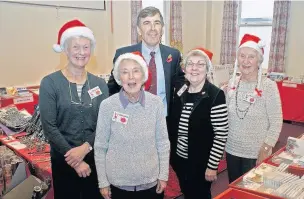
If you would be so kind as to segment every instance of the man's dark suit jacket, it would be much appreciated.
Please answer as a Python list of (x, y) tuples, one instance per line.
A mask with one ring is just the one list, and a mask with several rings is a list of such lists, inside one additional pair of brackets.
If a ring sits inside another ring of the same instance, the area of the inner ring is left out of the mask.
[[(184, 84), (184, 73), (181, 68), (180, 64), (181, 60), (181, 56), (180, 52), (176, 49), (160, 44), (159, 46), (163, 63), (163, 67), (164, 71), (166, 88), (166, 96), (168, 108), (169, 109), (172, 101), (174, 89), (175, 88), (179, 86)], [(116, 50), (115, 56), (113, 60), (114, 64), (116, 60), (121, 54), (137, 51), (142, 52), (142, 43), (139, 43), (134, 45), (120, 48)], [(118, 92), (119, 92), (120, 88), (121, 88), (116, 82), (114, 78), (112, 72), (108, 82), (109, 92), (109, 94), (112, 95)], [(172, 57), (172, 61), (168, 60), (169, 55), (173, 56)]]

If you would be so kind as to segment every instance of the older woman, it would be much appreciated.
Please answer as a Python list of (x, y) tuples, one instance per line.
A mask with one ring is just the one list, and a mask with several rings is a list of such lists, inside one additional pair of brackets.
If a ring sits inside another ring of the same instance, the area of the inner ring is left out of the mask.
[(95, 41), (94, 36), (91, 30), (78, 20), (68, 21), (60, 30), (58, 38), (58, 44), (54, 45), (54, 51), (59, 52), (64, 51), (68, 59), (68, 63), (66, 67), (43, 78), (40, 87), (40, 99), (39, 101), (42, 125), (45, 135), (50, 142), (51, 150), (52, 173), (55, 199), (64, 199), (71, 198), (76, 199), (85, 198), (96, 199), (101, 197), (99, 192), (93, 150), (98, 110), (101, 101), (108, 97), (108, 89), (105, 81), (87, 72), (85, 67), (89, 60), (95, 45)]
[[(237, 54), (237, 58), (233, 77), (228, 88), (227, 100), (229, 116), (229, 130), (227, 144), (226, 148), (229, 179), (230, 183), (254, 167), (255, 165), (260, 163), (271, 154), (272, 149), (275, 145), (281, 132), (282, 122), (282, 111), (279, 93), (276, 83), (267, 78), (262, 78), (262, 71), (261, 64), (263, 61), (264, 46), (259, 38), (253, 35), (245, 34), (241, 41)], [(238, 67), (241, 74), (239, 78), (236, 78), (236, 73)]]
[(211, 71), (211, 59), (213, 55), (210, 51), (202, 48), (198, 48), (190, 51), (184, 59), (185, 75), (187, 82), (184, 86), (176, 90), (173, 103), (172, 110), (169, 117), (169, 135), (171, 143), (171, 164), (178, 177), (181, 189), (184, 194), (186, 199), (207, 198), (211, 198), (211, 194), (210, 190), (212, 181), (217, 180), (217, 171), (219, 162), (223, 154), (227, 137), (228, 127), (228, 115), (224, 92), (209, 82), (207, 77)]
[(95, 142), (95, 160), (97, 169), (100, 192), (105, 199), (123, 199), (127, 198), (138, 199), (152, 199), (163, 198), (163, 191), (166, 186), (166, 182), (168, 178), (169, 158), (169, 154), (170, 146), (168, 138), (164, 109), (161, 98), (143, 90), (143, 85), (148, 79), (148, 70), (146, 62), (139, 52), (121, 54), (115, 62), (113, 73), (116, 82), (123, 87), (119, 93), (113, 95), (101, 103), (99, 112)]

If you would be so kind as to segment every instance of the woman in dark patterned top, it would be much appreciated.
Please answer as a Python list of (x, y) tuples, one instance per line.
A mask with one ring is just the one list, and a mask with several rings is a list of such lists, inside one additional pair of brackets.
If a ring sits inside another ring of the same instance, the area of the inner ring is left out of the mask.
[(59, 52), (64, 51), (68, 59), (68, 63), (65, 68), (48, 75), (42, 79), (40, 87), (39, 105), (43, 130), (50, 143), (51, 149), (51, 153), (52, 173), (55, 199), (78, 199), (82, 198), (95, 199), (101, 199), (102, 197), (98, 188), (97, 176), (94, 159), (94, 146), (95, 132), (99, 106), (102, 100), (108, 97), (108, 89), (104, 80), (86, 71), (85, 67), (89, 60), (95, 45), (95, 40), (92, 31), (81, 22), (77, 20), (73, 20), (68, 22), (60, 29), (58, 39), (58, 44), (54, 45), (54, 51)]
[(207, 50), (200, 47), (189, 52), (184, 59), (185, 72), (187, 81), (185, 85), (175, 91), (174, 100), (169, 119), (169, 136), (171, 143), (171, 156), (170, 158), (171, 164), (178, 177), (181, 189), (184, 194), (186, 199), (205, 198), (211, 198), (211, 194), (210, 190), (212, 181), (217, 180), (217, 173), (218, 165), (223, 154), (227, 137), (228, 127), (228, 115), (224, 92), (209, 82), (207, 77), (210, 73), (212, 65), (210, 60), (213, 54)]

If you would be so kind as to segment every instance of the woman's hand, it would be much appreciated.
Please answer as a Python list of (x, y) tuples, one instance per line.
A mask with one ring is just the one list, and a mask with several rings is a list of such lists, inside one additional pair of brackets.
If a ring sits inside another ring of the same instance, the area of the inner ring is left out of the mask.
[(205, 174), (205, 178), (206, 180), (211, 182), (217, 180), (217, 170), (214, 170), (207, 168)]
[(272, 151), (272, 147), (271, 146), (264, 143), (260, 149), (258, 156), (258, 158), (256, 162), (256, 166), (257, 165), (263, 162), (266, 158), (270, 156)]
[(111, 190), (109, 185), (108, 187), (102, 188), (101, 187), (100, 192), (104, 199), (111, 199)]
[(156, 191), (156, 193), (161, 194), (163, 192), (167, 185), (167, 182), (162, 180), (158, 180)]
[(81, 145), (81, 146), (70, 149), (65, 155), (65, 159), (67, 163), (68, 164), (72, 167), (78, 166), (78, 164), (82, 161), (89, 151), (88, 147), (85, 142), (85, 144)]
[(87, 163), (83, 161), (81, 162), (80, 162), (78, 166), (74, 167), (74, 168), (77, 173), (79, 177), (83, 177), (84, 178), (89, 176), (91, 172), (90, 166)]

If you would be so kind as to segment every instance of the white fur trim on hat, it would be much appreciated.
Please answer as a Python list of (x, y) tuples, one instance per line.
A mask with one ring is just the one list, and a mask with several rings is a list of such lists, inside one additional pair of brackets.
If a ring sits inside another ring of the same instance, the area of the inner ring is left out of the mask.
[(54, 44), (53, 46), (53, 50), (56, 52), (62, 52), (64, 49), (64, 44), (68, 38), (75, 36), (82, 36), (91, 40), (92, 48), (93, 50), (96, 44), (95, 38), (93, 33), (89, 28), (82, 26), (77, 26), (79, 27), (74, 27), (70, 28), (63, 32), (63, 33), (60, 40), (60, 44)]
[(264, 48), (266, 45), (265, 41), (264, 40), (260, 40), (258, 43), (258, 47), (260, 48)]
[(248, 41), (244, 43), (239, 47), (239, 49), (243, 47), (247, 47), (252, 48), (258, 51), (258, 53), (260, 53), (263, 57), (263, 53), (262, 48), (264, 47), (259, 47), (264, 43), (260, 41), (259, 44), (253, 41)]
[(121, 82), (119, 76), (119, 67), (121, 62), (126, 59), (130, 59), (136, 61), (142, 68), (144, 73), (144, 77), (143, 82), (144, 83), (147, 81), (148, 77), (148, 67), (146, 62), (141, 56), (133, 54), (134, 53), (126, 53), (121, 55), (120, 55), (115, 62), (114, 66), (113, 73), (114, 78), (118, 85), (121, 85)]

